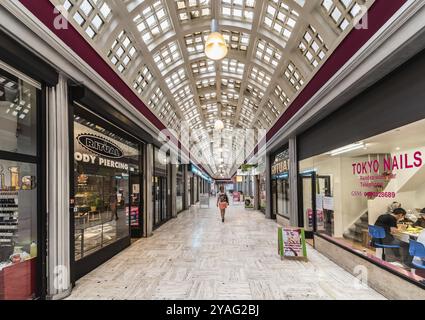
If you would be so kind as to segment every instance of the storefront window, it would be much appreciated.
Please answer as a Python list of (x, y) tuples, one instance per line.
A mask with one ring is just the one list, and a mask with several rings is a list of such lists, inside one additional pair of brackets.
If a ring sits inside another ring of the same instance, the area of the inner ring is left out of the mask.
[(154, 209), (154, 226), (157, 226), (171, 218), (171, 213), (168, 209), (168, 177), (169, 173), (167, 162), (168, 164), (168, 156), (163, 154), (158, 148), (154, 148), (154, 166), (153, 189), (154, 195), (153, 199)]
[(285, 150), (272, 158), (271, 170), (272, 172), (272, 205), (273, 215), (279, 215), (289, 219), (290, 215), (289, 210), (290, 210), (289, 205), (290, 204), (289, 197), (289, 150)]
[[(354, 141), (350, 144), (301, 161), (299, 165), (302, 184), (304, 223), (305, 227), (332, 238), (336, 241), (418, 281), (424, 281), (425, 277), (424, 269), (425, 265), (423, 258), (412, 255), (408, 250), (418, 242), (425, 245), (425, 215), (421, 214), (425, 205), (425, 119), (361, 141)], [(369, 226), (376, 226), (384, 233), (378, 237), (373, 232), (374, 228)], [(397, 248), (377, 248), (389, 244), (394, 244)], [(395, 214), (406, 212), (406, 216)]]
[[(38, 229), (38, 197), (37, 164), (39, 160), (37, 156), (37, 102), (40, 91), (35, 87), (0, 69), (0, 151), (4, 151), (0, 155), (0, 300), (36, 298), (39, 294), (37, 286), (38, 279), (37, 267), (40, 263), (40, 256), (37, 251), (39, 246)], [(20, 158), (23, 154), (27, 156), (28, 162), (15, 161), (11, 158)]]
[(80, 117), (76, 116), (74, 123), (74, 148), (75, 172), (74, 176), (75, 192), (75, 261), (93, 253), (110, 244), (124, 238), (129, 237), (130, 227), (129, 228), (130, 219), (132, 225), (138, 224), (140, 215), (138, 211), (141, 193), (139, 180), (132, 178), (139, 176), (140, 170), (139, 166), (140, 156), (139, 146), (107, 130), (101, 126)]
[(184, 189), (184, 182), (183, 169), (183, 165), (179, 164), (175, 166), (177, 170), (176, 191), (176, 206), (177, 212), (181, 212), (183, 209)]
[(9, 152), (37, 156), (37, 89), (36, 88), (0, 69), (0, 150)]

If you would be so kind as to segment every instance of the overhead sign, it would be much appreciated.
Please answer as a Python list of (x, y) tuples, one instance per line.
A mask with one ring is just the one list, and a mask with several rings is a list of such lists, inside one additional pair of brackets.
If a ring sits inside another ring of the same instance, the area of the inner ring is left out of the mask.
[(288, 150), (285, 150), (285, 151), (277, 155), (276, 156), (271, 166), (271, 172), (273, 176), (278, 175), (289, 172), (289, 154)]
[(97, 154), (101, 156), (117, 159), (122, 158), (124, 154), (122, 150), (114, 143), (103, 138), (92, 134), (81, 134), (77, 136), (77, 140), (81, 146), (82, 146), (87, 150)]

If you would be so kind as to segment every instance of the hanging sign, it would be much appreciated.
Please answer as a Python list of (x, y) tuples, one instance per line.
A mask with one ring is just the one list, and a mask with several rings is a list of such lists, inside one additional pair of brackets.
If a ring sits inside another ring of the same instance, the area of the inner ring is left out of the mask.
[(306, 245), (304, 228), (280, 227), (278, 229), (278, 251), (281, 258), (299, 258), (307, 261), (307, 252)]

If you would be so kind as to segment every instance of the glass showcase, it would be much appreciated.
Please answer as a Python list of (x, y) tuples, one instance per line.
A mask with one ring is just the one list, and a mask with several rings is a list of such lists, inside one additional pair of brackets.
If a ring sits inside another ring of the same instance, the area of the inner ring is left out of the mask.
[[(37, 170), (38, 156), (38, 127), (37, 123), (38, 101), (40, 89), (0, 69), (0, 300), (31, 299), (36, 298), (39, 294), (37, 286), (37, 266), (40, 262), (38, 251), (39, 242), (38, 233), (39, 214)], [(27, 162), (16, 161), (12, 159), (25, 157)]]
[[(425, 246), (425, 160), (425, 119), (376, 136), (352, 143), (313, 157), (302, 160), (299, 164), (302, 199), (302, 211), (306, 230), (314, 231), (366, 256), (417, 281), (425, 281), (425, 259), (411, 254), (414, 246)], [(402, 208), (406, 213), (405, 217), (394, 214), (401, 211), (395, 208)], [(397, 248), (380, 248), (390, 242)], [(377, 229), (383, 233), (379, 236), (373, 231)], [(393, 224), (393, 230), (389, 224)]]

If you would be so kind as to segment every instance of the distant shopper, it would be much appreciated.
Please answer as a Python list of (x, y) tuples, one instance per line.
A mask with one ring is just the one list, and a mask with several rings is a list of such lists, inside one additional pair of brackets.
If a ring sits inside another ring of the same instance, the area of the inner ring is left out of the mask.
[(109, 202), (110, 204), (111, 212), (112, 210), (111, 221), (115, 216), (115, 220), (118, 220), (118, 202), (117, 189), (118, 188), (114, 187), (113, 192), (110, 196)]
[(220, 186), (220, 192), (218, 193), (217, 200), (217, 207), (219, 208), (221, 215), (222, 221), (224, 224), (225, 212), (225, 211), (229, 204), (228, 196), (227, 195), (224, 191), (224, 187), (222, 186)]
[(423, 208), (420, 212), (420, 216), (417, 220), (413, 225), (413, 227), (420, 227), (425, 228), (425, 208)]

